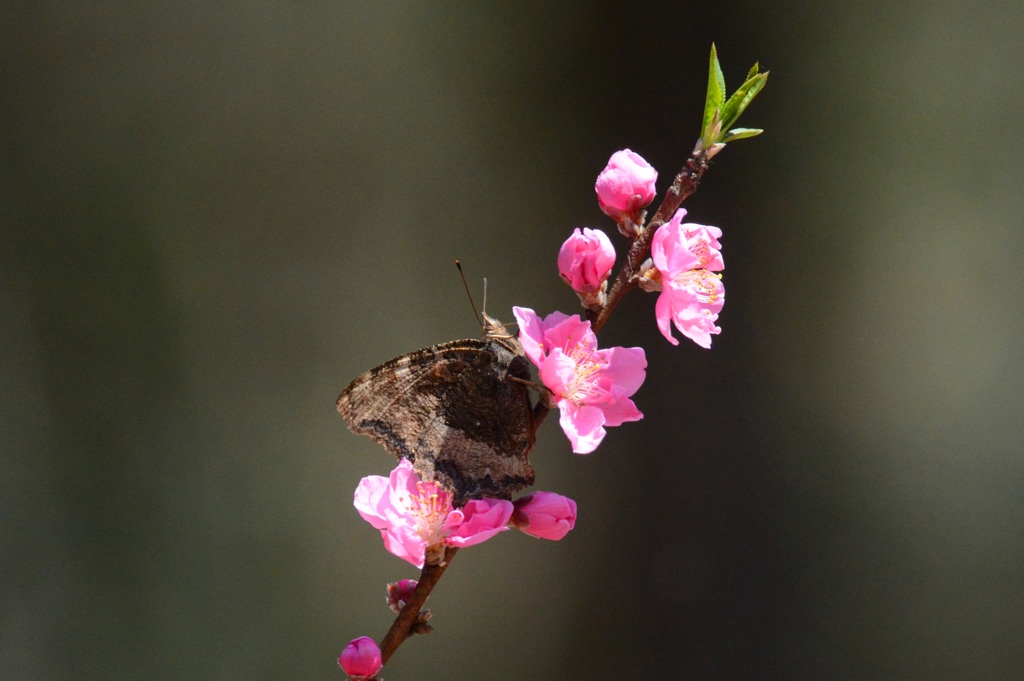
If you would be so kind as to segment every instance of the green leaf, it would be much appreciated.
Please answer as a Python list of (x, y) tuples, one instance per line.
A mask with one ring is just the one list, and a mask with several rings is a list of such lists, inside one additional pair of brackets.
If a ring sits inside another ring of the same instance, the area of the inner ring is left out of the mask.
[(721, 111), (725, 100), (726, 88), (724, 78), (720, 64), (718, 60), (715, 45), (712, 44), (711, 50), (707, 93), (701, 132), (702, 137), (708, 143), (709, 128), (716, 111)]
[(737, 128), (734, 128), (723, 135), (721, 142), (726, 143), (745, 138), (753, 137), (759, 135), (763, 132), (763, 129)]
[(759, 73), (759, 63), (755, 61), (755, 63), (748, 72), (745, 78), (745, 81), (748, 81)]
[(769, 72), (763, 72), (747, 80), (724, 104), (721, 115), (723, 130), (728, 130), (758, 93), (764, 88)]
[(725, 99), (726, 85), (723, 73), (717, 55), (716, 47), (713, 42), (711, 50), (711, 55), (709, 67), (709, 78), (713, 76), (715, 81), (717, 94), (716, 104), (719, 108), (724, 103)]

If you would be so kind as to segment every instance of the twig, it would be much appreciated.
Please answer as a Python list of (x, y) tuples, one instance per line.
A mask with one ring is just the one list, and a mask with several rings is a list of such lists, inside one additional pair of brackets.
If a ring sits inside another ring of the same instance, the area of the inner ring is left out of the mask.
[(390, 628), (382, 640), (380, 647), (382, 664), (386, 664), (389, 659), (401, 644), (415, 632), (413, 630), (418, 621), (418, 616), (424, 604), (437, 582), (452, 560), (459, 548), (450, 546), (446, 548), (443, 561), (438, 565), (425, 564), (422, 569), (420, 578), (413, 594), (401, 610)]

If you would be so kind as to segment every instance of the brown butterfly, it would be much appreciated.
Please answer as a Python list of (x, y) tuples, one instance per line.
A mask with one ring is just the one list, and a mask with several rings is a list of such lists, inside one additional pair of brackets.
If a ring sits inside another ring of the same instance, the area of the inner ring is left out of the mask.
[(529, 458), (538, 428), (550, 408), (545, 394), (532, 406), (528, 389), (531, 379), (528, 361), (518, 340), (498, 321), (484, 314), (485, 338), (452, 341), (402, 355), (356, 378), (338, 397), (337, 408), (353, 432), (369, 436), (397, 456), (408, 459), (423, 479), (438, 481), (453, 493), (455, 506), (461, 506), (470, 499), (484, 497), (510, 499), (513, 493), (534, 483), (534, 473)]

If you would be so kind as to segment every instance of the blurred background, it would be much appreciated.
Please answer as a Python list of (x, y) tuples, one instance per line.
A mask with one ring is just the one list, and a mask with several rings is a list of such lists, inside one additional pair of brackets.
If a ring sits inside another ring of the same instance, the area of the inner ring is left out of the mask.
[(629, 295), (602, 332), (602, 345), (643, 345), (651, 367), (637, 401), (646, 419), (614, 429), (593, 456), (574, 456), (553, 418), (544, 425), (534, 457), (539, 488), (565, 493), (579, 502), (578, 528), (559, 544), (510, 533), (461, 553), (431, 598), (436, 633), (405, 643), (385, 672), (387, 679), (1019, 679), (1024, 668), (1023, 191), (1024, 23), (1019, 3), (664, 3), (32, 2), (6, 5), (0, 25), (0, 344), (0, 679), (341, 679), (335, 658), (350, 638), (387, 631), (384, 584), (417, 572), (389, 553), (350, 503), (360, 477), (389, 472), (395, 460), (375, 444), (348, 432), (333, 403), (352, 377), (398, 354), (479, 332), (452, 261), (461, 258), (477, 295), (488, 277), (488, 312), (508, 321), (513, 305), (572, 312), (577, 302), (554, 269), (557, 249), (575, 226), (615, 230), (597, 208), (592, 183), (612, 152), (631, 147), (658, 168), (663, 192), (699, 134), (710, 44), (716, 41), (730, 91), (756, 60), (772, 72), (767, 87), (739, 122), (767, 133), (727, 147), (686, 205), (691, 221), (722, 226), (728, 297), (713, 350), (669, 345), (655, 330), (653, 296)]

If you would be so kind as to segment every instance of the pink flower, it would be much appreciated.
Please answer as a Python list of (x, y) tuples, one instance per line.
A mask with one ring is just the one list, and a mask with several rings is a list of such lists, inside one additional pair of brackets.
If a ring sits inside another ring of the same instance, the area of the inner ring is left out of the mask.
[(624, 217), (636, 218), (641, 209), (648, 205), (654, 199), (657, 171), (640, 156), (628, 149), (613, 153), (606, 167), (598, 176), (595, 187), (601, 210), (618, 222)]
[(373, 639), (363, 636), (352, 640), (343, 651), (338, 659), (340, 665), (350, 679), (356, 680), (371, 679), (379, 672), (382, 667), (381, 651)]
[(576, 228), (573, 234), (563, 244), (558, 255), (558, 268), (563, 279), (576, 291), (582, 293), (589, 293), (599, 290), (607, 279), (615, 260), (615, 252), (611, 241), (603, 231), (586, 228), (582, 230)]
[(560, 540), (574, 527), (577, 515), (577, 507), (575, 501), (561, 495), (549, 492), (539, 491), (522, 497), (514, 502), (515, 510), (512, 517), (512, 524), (523, 532), (536, 537), (552, 540)]
[(361, 516), (374, 527), (380, 530), (386, 550), (420, 568), (424, 565), (428, 547), (441, 548), (446, 545), (462, 547), (480, 543), (505, 530), (513, 509), (511, 502), (493, 499), (469, 500), (461, 510), (453, 508), (450, 494), (438, 483), (421, 481), (409, 461), (403, 458), (387, 479), (380, 476), (368, 476), (362, 479), (355, 493), (354, 504)]
[(672, 323), (685, 336), (705, 348), (710, 348), (713, 335), (722, 331), (715, 323), (724, 304), (724, 288), (719, 271), (725, 268), (718, 239), (723, 233), (717, 227), (681, 222), (687, 211), (680, 208), (669, 222), (661, 226), (653, 236), (651, 252), (653, 262), (661, 277), (661, 293), (656, 305), (656, 320), (662, 333), (672, 344), (678, 344), (671, 331)]
[(597, 340), (588, 321), (582, 321), (578, 315), (569, 316), (556, 311), (542, 320), (532, 309), (515, 307), (514, 311), (520, 330), (519, 338), (525, 353), (538, 368), (541, 381), (552, 393), (553, 402), (560, 408), (560, 424), (571, 443), (575, 453), (590, 453), (598, 446), (606, 434), (605, 427), (641, 419), (642, 415), (630, 398), (644, 382), (646, 364), (644, 349), (616, 347), (602, 350), (597, 349)]

